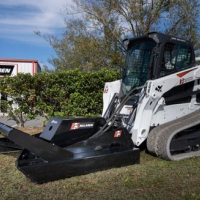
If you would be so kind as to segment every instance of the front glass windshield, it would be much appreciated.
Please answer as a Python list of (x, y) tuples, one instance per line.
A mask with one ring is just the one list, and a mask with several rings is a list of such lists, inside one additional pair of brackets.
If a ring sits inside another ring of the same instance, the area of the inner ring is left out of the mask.
[(126, 57), (126, 61), (125, 65), (126, 69), (123, 79), (123, 83), (126, 91), (124, 91), (125, 93), (129, 92), (132, 88), (136, 86), (140, 86), (144, 85), (148, 78), (149, 67), (151, 67), (150, 65), (154, 62), (150, 63), (151, 59), (151, 56), (153, 52), (153, 48), (156, 46), (156, 42), (147, 40), (142, 40), (144, 41), (139, 41), (141, 42), (134, 43), (132, 47), (128, 49)]

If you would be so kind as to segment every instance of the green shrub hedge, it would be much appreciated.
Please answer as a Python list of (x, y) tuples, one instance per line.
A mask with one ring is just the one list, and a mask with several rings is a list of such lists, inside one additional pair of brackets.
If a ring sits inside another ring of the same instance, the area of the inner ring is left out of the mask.
[[(10, 116), (15, 117), (18, 115), (28, 116), (29, 118), (33, 118), (37, 115), (42, 115), (47, 117), (54, 116), (92, 116), (101, 114), (103, 105), (102, 100), (103, 90), (105, 82), (108, 82), (116, 80), (120, 78), (120, 73), (115, 70), (110, 70), (104, 69), (91, 73), (77, 70), (67, 71), (60, 71), (52, 73), (44, 73), (46, 72), (39, 73), (32, 77), (30, 74), (19, 74), (16, 76), (11, 78), (7, 77), (0, 79), (0, 87), (1, 93), (7, 94), (9, 102), (5, 103), (9, 112)], [(13, 108), (11, 105), (15, 102), (18, 106), (18, 108)]]

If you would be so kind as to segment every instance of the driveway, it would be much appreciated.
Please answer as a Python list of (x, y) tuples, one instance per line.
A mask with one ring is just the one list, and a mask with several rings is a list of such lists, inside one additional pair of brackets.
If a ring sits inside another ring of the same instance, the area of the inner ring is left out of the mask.
[[(32, 120), (25, 122), (25, 127), (42, 127), (43, 125), (43, 121), (46, 119), (43, 117), (38, 117), (34, 120)], [(15, 121), (10, 119), (9, 117), (4, 116), (0, 116), (0, 122), (4, 124), (8, 125), (12, 127), (18, 127)]]

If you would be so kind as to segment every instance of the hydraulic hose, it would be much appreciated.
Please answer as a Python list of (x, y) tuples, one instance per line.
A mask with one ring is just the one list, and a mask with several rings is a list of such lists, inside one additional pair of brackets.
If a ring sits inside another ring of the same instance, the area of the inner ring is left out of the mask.
[(145, 86), (141, 86), (139, 87), (133, 87), (133, 89), (129, 91), (129, 92), (126, 96), (122, 101), (120, 104), (111, 116), (107, 121), (106, 123), (99, 131), (89, 138), (90, 139), (95, 138), (101, 135), (107, 131), (113, 124), (115, 121), (115, 120), (123, 107), (128, 100), (137, 95), (138, 94), (130, 95), (134, 92), (138, 90), (143, 88)]

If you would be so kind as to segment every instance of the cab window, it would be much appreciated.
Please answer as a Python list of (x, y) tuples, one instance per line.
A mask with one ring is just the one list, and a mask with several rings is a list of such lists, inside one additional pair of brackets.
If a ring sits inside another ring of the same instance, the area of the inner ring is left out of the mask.
[(180, 71), (188, 68), (191, 67), (192, 59), (192, 51), (191, 47), (185, 45), (179, 44), (170, 43), (166, 43), (164, 50), (162, 62), (160, 72), (160, 76), (164, 76), (175, 72), (178, 71)]

